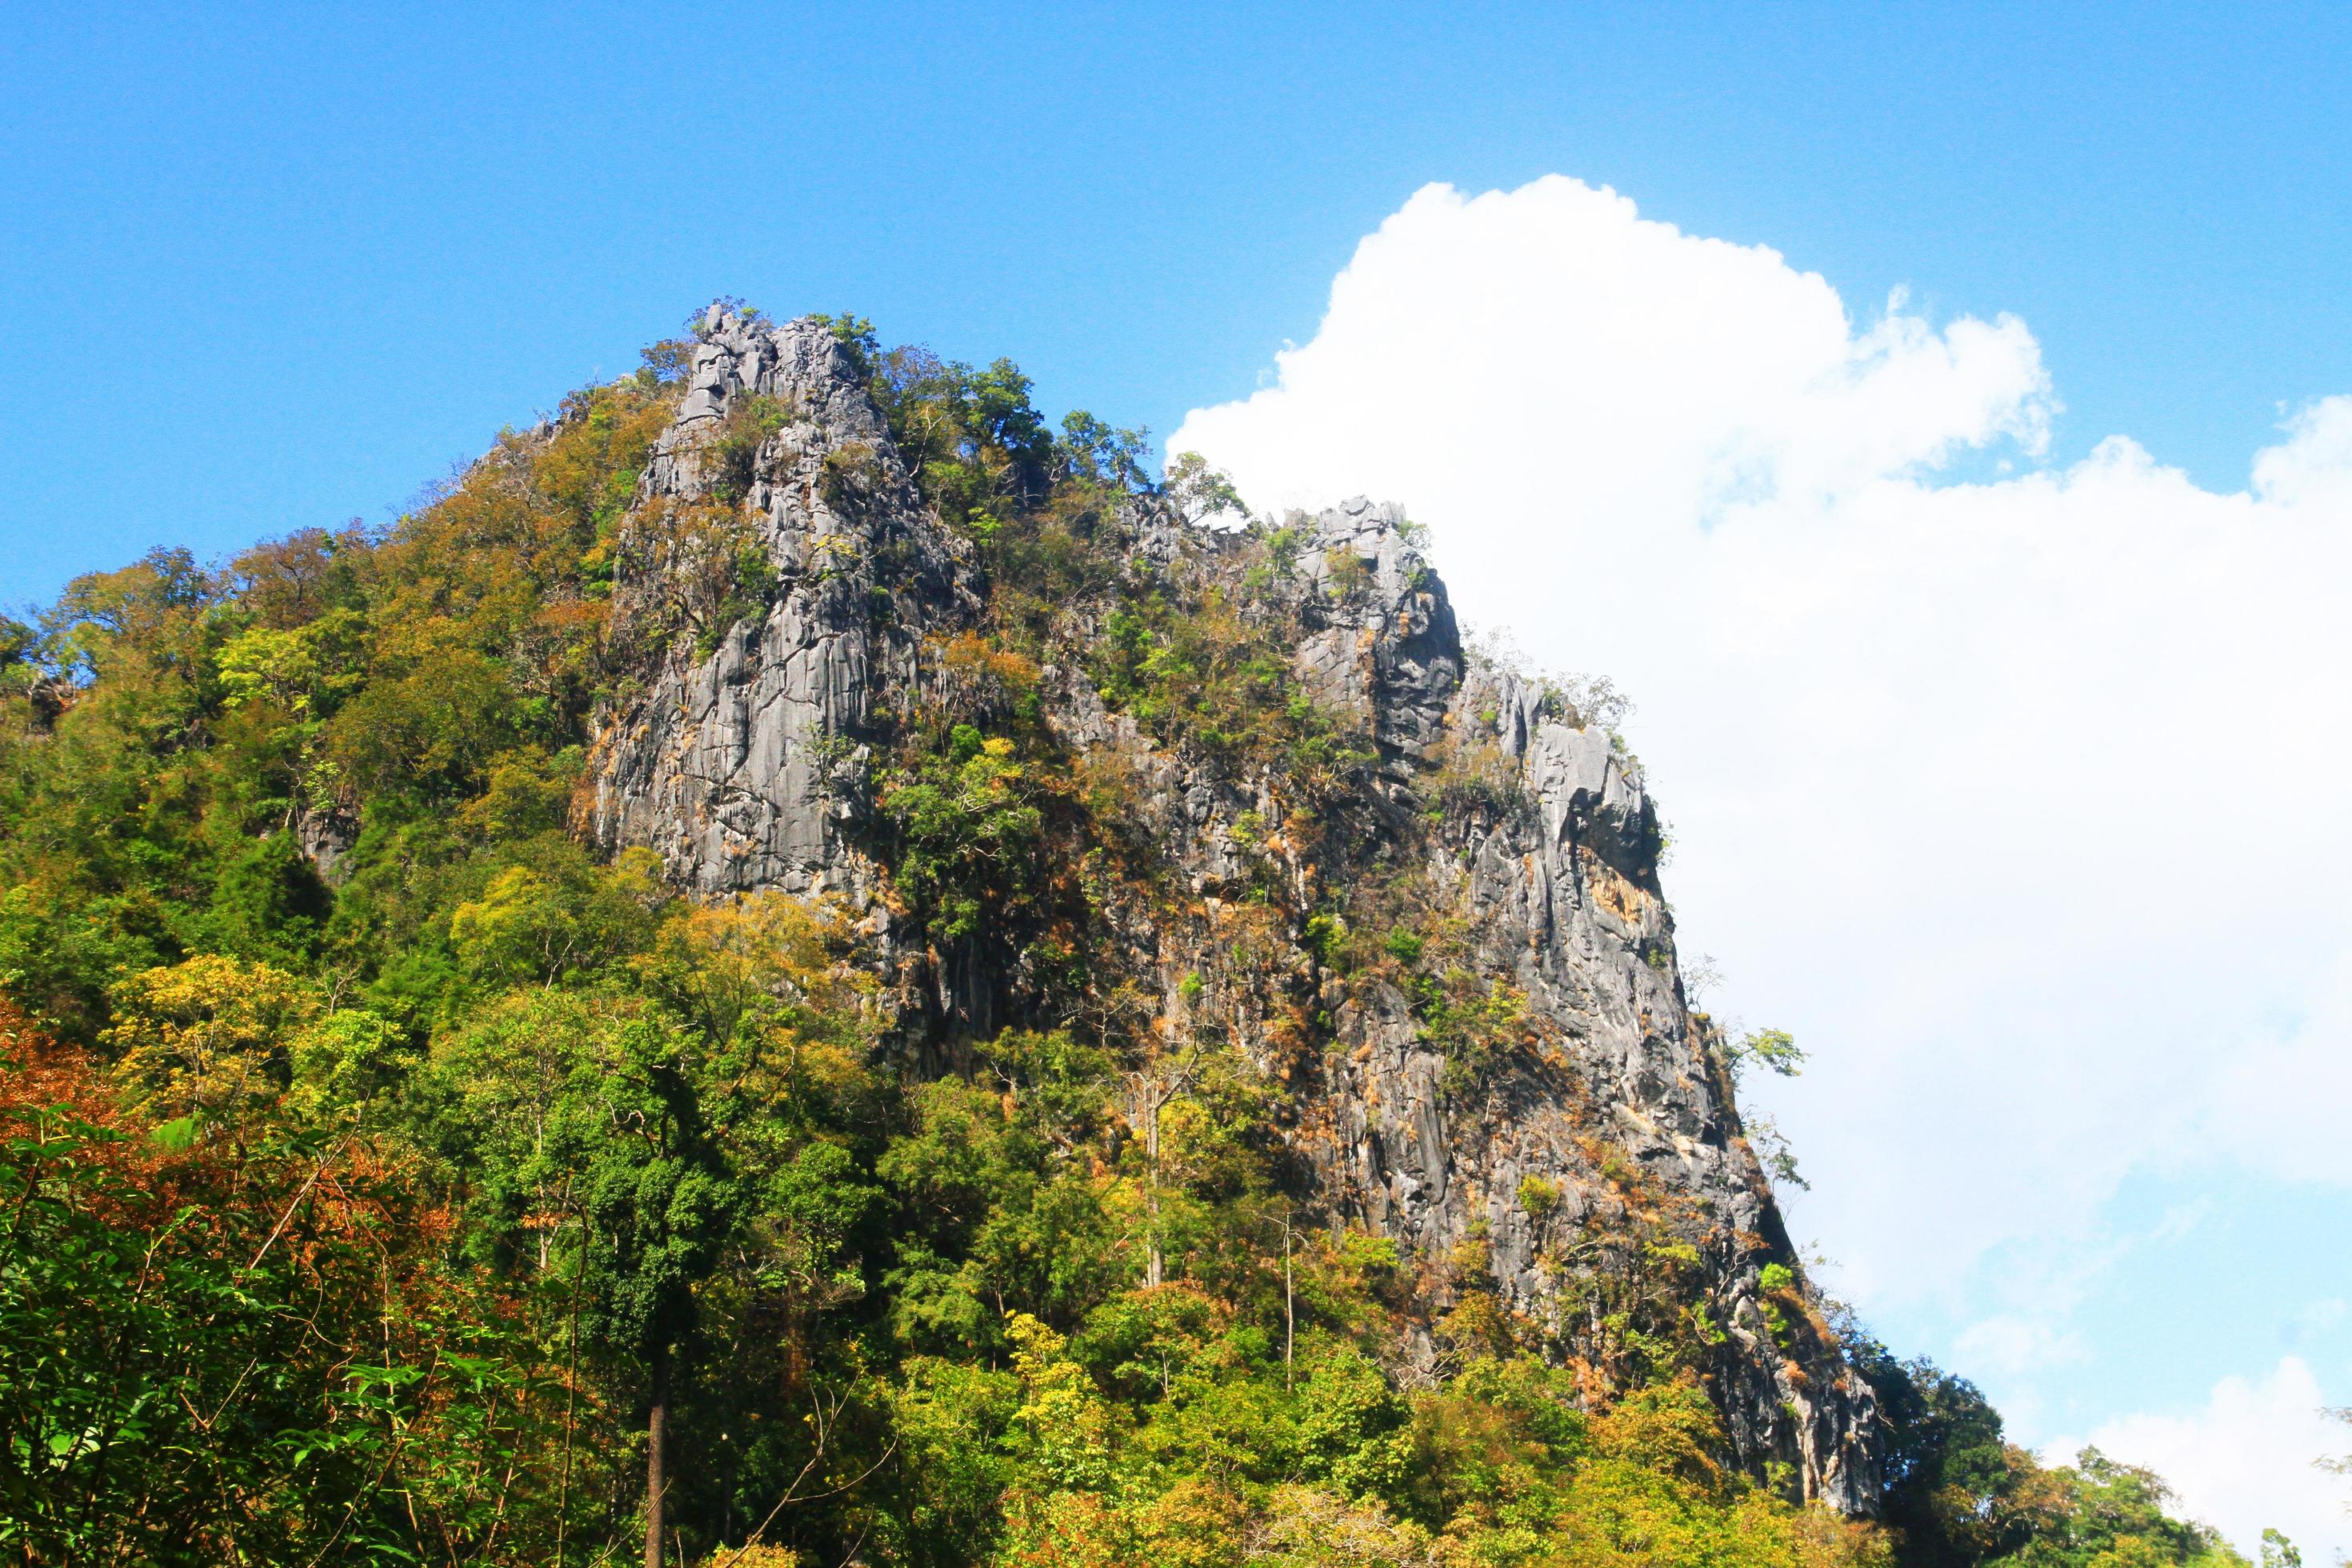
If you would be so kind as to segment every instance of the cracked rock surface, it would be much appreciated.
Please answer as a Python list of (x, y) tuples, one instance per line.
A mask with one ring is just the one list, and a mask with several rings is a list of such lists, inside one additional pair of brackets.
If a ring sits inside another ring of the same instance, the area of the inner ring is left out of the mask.
[[(795, 891), (862, 890), (872, 885), (871, 865), (854, 847), (854, 828), (864, 812), (866, 756), (855, 742), (877, 699), (912, 683), (924, 631), (972, 602), (970, 563), (919, 502), (880, 416), (830, 331), (812, 320), (771, 329), (727, 317), (711, 321), (694, 355), (689, 389), (675, 424), (659, 441), (639, 488), (638, 529), (657, 529), (666, 516), (648, 502), (697, 500), (711, 487), (712, 450), (730, 410), (751, 398), (773, 400), (784, 419), (753, 451), (746, 509), (781, 589), (762, 618), (719, 628), (716, 649), (700, 656), (688, 639), (671, 637), (635, 691), (618, 705), (598, 736), (591, 833), (604, 844), (651, 847), (678, 883), (706, 895), (775, 887)], [(652, 541), (638, 541), (615, 584), (615, 620), (624, 626), (658, 614), (662, 574), (677, 567)]]

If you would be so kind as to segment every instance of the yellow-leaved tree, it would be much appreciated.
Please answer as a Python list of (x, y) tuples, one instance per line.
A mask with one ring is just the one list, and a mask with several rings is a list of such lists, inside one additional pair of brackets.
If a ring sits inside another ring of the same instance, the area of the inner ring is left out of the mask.
[(268, 963), (248, 963), (220, 954), (198, 954), (177, 964), (151, 968), (122, 980), (114, 990), (114, 1022), (102, 1037), (119, 1052), (115, 1074), (128, 1092), (134, 1110), (164, 1121), (186, 1135), (236, 1136), (283, 1094), (290, 1080), (290, 1047), (293, 1037), (320, 1011), (320, 998), (306, 983)]

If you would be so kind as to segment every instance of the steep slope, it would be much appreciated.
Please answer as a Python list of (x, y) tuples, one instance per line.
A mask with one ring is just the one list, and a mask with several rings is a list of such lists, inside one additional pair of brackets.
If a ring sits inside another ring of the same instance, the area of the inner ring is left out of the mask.
[[(971, 1045), (1005, 1027), (1084, 1021), (1129, 1055), (1129, 1121), (1149, 1140), (1209, 1048), (1236, 1052), (1281, 1099), (1302, 1222), (1358, 1226), (1395, 1242), (1416, 1307), (1392, 1370), (1408, 1382), (1471, 1348), (1518, 1343), (1577, 1366), (1598, 1399), (1665, 1338), (1688, 1347), (1747, 1468), (1853, 1513), (1874, 1510), (1880, 1489), (1871, 1397), (1824, 1329), (1741, 1125), (1713, 1026), (1686, 1006), (1658, 874), (1659, 826), (1637, 765), (1564, 694), (1471, 654), (1402, 513), (1367, 501), (1240, 532), (1194, 525), (1166, 498), (1131, 495), (1056, 522), (1054, 549), (990, 555), (926, 500), (855, 355), (814, 319), (777, 326), (714, 310), (700, 331), (688, 394), (642, 479), (614, 575), (614, 636), (634, 668), (598, 719), (583, 825), (605, 847), (649, 847), (676, 885), (709, 895), (773, 887), (840, 900), (855, 912), (892, 997), (898, 1047), (913, 1071), (969, 1068)], [(920, 894), (901, 798), (914, 730), (953, 721), (979, 734), (1019, 722), (1072, 784), (1036, 807), (1044, 841), (1022, 900), (1002, 894), (1004, 869), (952, 920)], [(1237, 690), (1241, 725), (1203, 719)]]

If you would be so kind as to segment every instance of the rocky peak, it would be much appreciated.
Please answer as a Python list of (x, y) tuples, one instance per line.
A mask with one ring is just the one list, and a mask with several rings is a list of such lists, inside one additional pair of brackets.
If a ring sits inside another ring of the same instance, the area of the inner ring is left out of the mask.
[[(615, 619), (648, 649), (645, 668), (600, 724), (589, 829), (604, 844), (652, 846), (679, 883), (710, 894), (775, 886), (798, 890), (871, 885), (871, 866), (852, 844), (869, 754), (859, 742), (873, 704), (913, 684), (924, 632), (974, 602), (969, 552), (922, 507), (879, 413), (835, 334), (814, 318), (772, 325), (714, 309), (700, 326), (685, 398), (647, 466), (615, 577)], [(677, 606), (690, 596), (717, 606), (693, 638), (679, 623)], [(681, 577), (725, 578), (699, 595), (680, 593)], [(746, 574), (747, 547), (768, 572)]]
[[(1052, 743), (1133, 801), (1123, 825), (1192, 903), (1166, 909), (1135, 890), (1090, 893), (1099, 971), (1082, 994), (1045, 1006), (1047, 983), (1013, 935), (985, 931), (943, 948), (909, 924), (875, 818), (873, 779), (895, 721), (940, 701), (943, 646), (986, 623), (992, 596), (1038, 585), (986, 580), (978, 549), (924, 505), (851, 358), (819, 321), (772, 325), (717, 310), (701, 323), (688, 393), (645, 475), (615, 584), (616, 617), (636, 627), (643, 665), (603, 717), (593, 754), (592, 830), (604, 844), (651, 846), (678, 885), (710, 895), (772, 887), (839, 896), (865, 912), (878, 965), (900, 978), (907, 1032), (947, 1044), (909, 1057), (938, 1071), (965, 1039), (1025, 1018), (1045, 1027), (1117, 990), (1164, 998), (1169, 1028), (1208, 1008), (1297, 1105), (1286, 1134), (1318, 1215), (1395, 1239), (1427, 1310), (1400, 1352), (1400, 1376), (1433, 1364), (1489, 1318), (1604, 1384), (1624, 1302), (1672, 1296), (1742, 1461), (1846, 1510), (1870, 1511), (1880, 1486), (1871, 1399), (1822, 1325), (1738, 1116), (1709, 1025), (1686, 1007), (1657, 865), (1657, 822), (1639, 770), (1607, 731), (1538, 682), (1466, 652), (1449, 601), (1402, 510), (1357, 499), (1246, 540), (1192, 525), (1150, 496), (1087, 509), (1053, 525), (1119, 566), (1101, 585), (1041, 605), (1055, 625), (1033, 697)], [(1335, 725), (1357, 728), (1377, 759), (1339, 798), (1145, 726), (1089, 674), (1122, 608), (1192, 596), (1236, 604), (1248, 570), (1264, 574), (1253, 614), (1284, 637), (1297, 685)], [(1397, 923), (1396, 957), (1347, 965), (1331, 952), (1318, 909)], [(764, 564), (756, 591), (687, 593), (696, 572), (739, 571), (744, 545)], [(1486, 1022), (1466, 1040), (1445, 986)], [(1318, 841), (1296, 823), (1344, 822)], [(686, 603), (721, 605), (694, 626)]]
[(1297, 568), (1306, 603), (1315, 606), (1322, 625), (1299, 646), (1297, 659), (1302, 678), (1318, 700), (1336, 707), (1360, 709), (1373, 715), (1376, 739), (1390, 761), (1405, 767), (1428, 762), (1442, 741), (1446, 710), (1461, 682), (1465, 659), (1458, 627), (1444, 589), (1408, 536), (1411, 526), (1402, 508), (1357, 498), (1313, 516), (1297, 515), (1289, 525), (1303, 536)]
[(724, 416), (740, 397), (751, 395), (779, 399), (835, 441), (864, 441), (887, 447), (887, 427), (866, 393), (846, 350), (825, 324), (811, 317), (775, 326), (712, 306), (701, 322), (673, 434), (685, 437)]

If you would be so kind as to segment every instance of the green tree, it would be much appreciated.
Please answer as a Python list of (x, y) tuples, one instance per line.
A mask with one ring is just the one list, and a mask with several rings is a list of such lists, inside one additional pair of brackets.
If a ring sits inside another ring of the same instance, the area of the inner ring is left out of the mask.
[[(835, 972), (824, 917), (779, 896), (680, 912), (655, 938), (635, 966), (652, 994), (614, 985), (562, 988), (542, 962), (472, 1024), (436, 1046), (423, 1121), (452, 1163), (476, 1173), (475, 1213), (504, 1268), (551, 1277), (575, 1298), (577, 1331), (593, 1352), (638, 1375), (646, 1415), (645, 1540), (648, 1563), (657, 1562), (675, 1490), (703, 1482), (671, 1471), (672, 1437), (685, 1369), (703, 1349), (714, 1312), (742, 1321), (778, 1312), (793, 1342), (804, 1342), (814, 1316), (863, 1296), (864, 1279), (850, 1248), (874, 1199), (847, 1151), (824, 1135), (866, 1094), (860, 983)], [(538, 912), (553, 893), (531, 889), (519, 929), (539, 933), (581, 917)], [(541, 955), (549, 944), (535, 934), (521, 950)]]
[(728, 1240), (750, 1222), (749, 1194), (719, 1149), (701, 1103), (694, 1043), (678, 1029), (628, 1000), (545, 989), (518, 993), (494, 1006), (482, 1020), (436, 1048), (431, 1069), (447, 1110), (436, 1118), (448, 1152), (480, 1173), (476, 1215), (510, 1268), (560, 1274), (578, 1298), (577, 1325), (595, 1352), (641, 1372), (646, 1418), (645, 1541), (647, 1568), (660, 1568), (670, 1487), (667, 1439), (678, 1350), (698, 1327), (698, 1289), (716, 1270)]
[(947, 942), (965, 942), (1019, 908), (1042, 879), (1036, 859), (1043, 820), (1029, 775), (1008, 738), (982, 736), (975, 726), (954, 726), (944, 756), (928, 756), (886, 781), (880, 802), (897, 840), (898, 881), (938, 940)]

